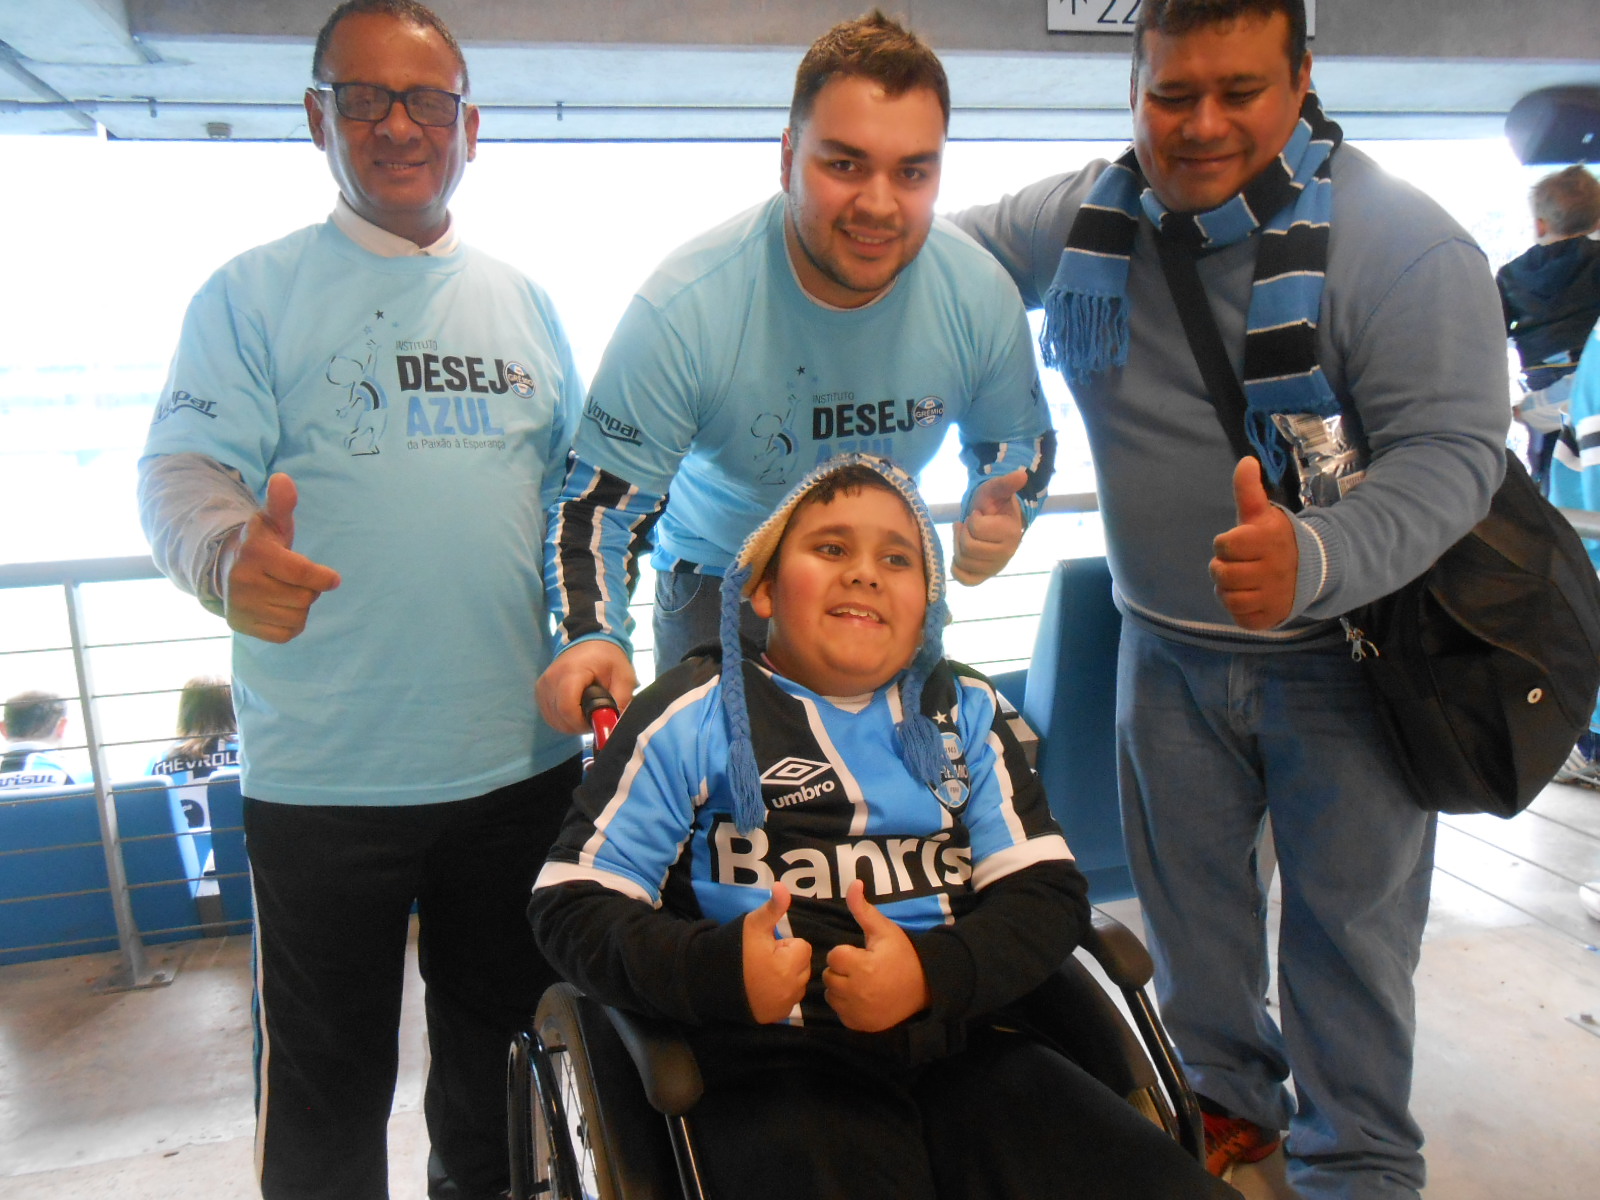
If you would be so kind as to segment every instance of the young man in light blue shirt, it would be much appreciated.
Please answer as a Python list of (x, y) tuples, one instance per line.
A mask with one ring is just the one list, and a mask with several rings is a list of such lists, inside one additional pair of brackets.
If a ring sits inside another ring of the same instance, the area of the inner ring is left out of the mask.
[(921, 40), (877, 12), (837, 26), (813, 45), (800, 66), (781, 158), (781, 193), (681, 247), (640, 288), (615, 332), (590, 391), (576, 441), (577, 460), (552, 518), (545, 586), (558, 607), (559, 657), (539, 684), (540, 708), (557, 729), (582, 730), (579, 696), (596, 679), (625, 705), (635, 685), (626, 607), (644, 550), (656, 544), (655, 659), (661, 671), (716, 635), (717, 583), (745, 537), (808, 470), (840, 451), (874, 452), (915, 473), (932, 458), (952, 426), (958, 428), (969, 478), (955, 539), (954, 576), (974, 585), (1007, 563), (1041, 500), (1053, 465), (1054, 436), (1035, 370), (1031, 336), (1015, 287), (993, 260), (934, 211), (949, 110), (948, 85), (940, 61)]

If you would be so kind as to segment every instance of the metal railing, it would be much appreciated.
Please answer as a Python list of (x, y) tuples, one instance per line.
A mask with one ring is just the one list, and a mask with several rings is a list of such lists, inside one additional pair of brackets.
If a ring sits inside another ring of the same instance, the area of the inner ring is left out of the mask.
[[(53, 688), (77, 714), (81, 740), (60, 749), (87, 761), (104, 863), (104, 886), (11, 897), (0, 903), (0, 918), (21, 930), (21, 905), (99, 894), (109, 897), (120, 964), (94, 985), (100, 990), (115, 991), (161, 986), (172, 981), (172, 969), (153, 965), (146, 949), (145, 937), (183, 933), (199, 936), (209, 931), (197, 908), (194, 924), (141, 930), (134, 914), (133, 896), (143, 889), (174, 885), (199, 886), (203, 879), (183, 876), (130, 883), (124, 847), (158, 838), (179, 839), (179, 830), (125, 838), (119, 826), (117, 796), (132, 797), (141, 791), (166, 790), (165, 781), (112, 783), (144, 772), (113, 769), (111, 754), (125, 757), (142, 746), (169, 744), (172, 733), (140, 738), (110, 736), (101, 710), (108, 700), (148, 704), (151, 697), (177, 694), (182, 680), (167, 689), (100, 690), (95, 682), (94, 652), (123, 647), (164, 646), (186, 641), (227, 643), (225, 628), (199, 637), (91, 639), (86, 590), (102, 585), (162, 579), (148, 556), (130, 557), (0, 565), (0, 594), (11, 597), (26, 589), (60, 592), (55, 611), (65, 616), (66, 643), (62, 645), (56, 629), (31, 630), (17, 627), (27, 622), (13, 613), (4, 627), (0, 664), (6, 677), (37, 675), (42, 663), (68, 653), (71, 661), (70, 685)], [(106, 941), (97, 931), (86, 937), (5, 946), (7, 960), (22, 961), (31, 953), (94, 948)], [(61, 797), (20, 790), (14, 795), (0, 794), (8, 812), (32, 803), (61, 803)], [(70, 842), (46, 847), (6, 847), (6, 855), (71, 851), (87, 844)], [(187, 603), (198, 617), (206, 616), (193, 602), (173, 591), (172, 604)], [(44, 640), (34, 643), (29, 636), (42, 632)]]
[[(182, 643), (215, 642), (224, 647), (230, 634), (190, 598), (167, 586), (148, 555), (0, 565), (0, 597), (29, 589), (57, 593), (54, 609), (65, 614), (65, 639), (46, 633), (41, 640), (29, 634), (26, 617), (0, 624), (0, 677), (8, 679), (8, 694), (33, 686), (39, 657), (71, 654), (71, 680), (54, 689), (77, 711), (81, 735), (63, 750), (87, 756), (105, 866), (104, 886), (93, 890), (110, 896), (121, 965), (96, 986), (112, 990), (158, 986), (171, 981), (171, 971), (151, 965), (145, 938), (179, 930), (139, 929), (131, 897), (151, 882), (130, 883), (123, 849), (130, 842), (119, 827), (116, 795), (128, 788), (118, 781), (138, 773), (125, 766), (118, 771), (112, 755), (125, 759), (141, 747), (170, 743), (170, 730), (157, 733), (150, 711), (179, 692), (182, 680), (121, 679), (107, 689), (97, 679), (96, 656), (105, 652), (174, 647)], [(1033, 549), (1032, 561), (1018, 561), (1005, 575), (1011, 587), (975, 592), (957, 588), (951, 602), (958, 615), (951, 636), (957, 640), (968, 630), (966, 657), (979, 667), (1021, 666), (1026, 661), (1051, 564), (1060, 554), (1055, 538), (1033, 533), (1025, 544)], [(158, 597), (145, 597), (162, 608), (161, 629), (124, 628), (118, 636), (95, 640), (88, 598), (100, 588), (145, 584), (161, 589)], [(632, 610), (641, 635), (640, 674), (647, 681), (654, 673), (648, 632), (651, 586), (647, 577)], [(103, 945), (104, 937), (6, 946), (8, 961), (30, 952), (48, 953)], [(1096, 506), (1093, 494), (1051, 497), (1045, 512), (1054, 516), (1091, 514)], [(0, 921), (11, 906), (84, 894), (55, 891), (0, 901)], [(935, 518), (947, 524), (958, 515), (954, 505), (935, 507)], [(108, 720), (105, 710), (109, 704), (137, 710)], [(191, 929), (196, 937), (214, 927), (199, 919)], [(8, 848), (5, 855), (39, 853), (41, 848)], [(27, 799), (24, 794), (2, 799), (9, 805)]]
[[(109, 895), (113, 910), (121, 965), (97, 987), (114, 990), (159, 986), (171, 981), (171, 971), (151, 966), (144, 937), (192, 929), (197, 937), (215, 927), (199, 919), (193, 927), (142, 931), (135, 920), (131, 894), (150, 883), (129, 884), (108, 755), (113, 750), (170, 741), (170, 737), (110, 737), (101, 707), (108, 701), (148, 702), (151, 697), (177, 694), (181, 681), (170, 687), (97, 691), (92, 666), (93, 652), (120, 648), (228, 641), (229, 633), (191, 599), (172, 589), (171, 607), (188, 615), (183, 620), (214, 623), (209, 631), (165, 637), (91, 641), (84, 589), (98, 586), (162, 579), (149, 557), (131, 557), (0, 565), (0, 595), (22, 589), (59, 589), (68, 633), (67, 645), (20, 645), (20, 631), (8, 628), (0, 633), (0, 666), (19, 656), (70, 652), (77, 695), (62, 697), (78, 704), (83, 734), (82, 746), (68, 747), (88, 754)], [(950, 600), (956, 619), (945, 636), (952, 655), (990, 672), (1027, 666), (1050, 569), (1061, 558), (1101, 553), (1094, 494), (1052, 496), (1016, 558), (996, 582), (979, 589), (954, 589)], [(1581, 536), (1600, 538), (1600, 513), (1561, 510)], [(946, 526), (958, 515), (955, 504), (934, 506), (935, 520)], [(632, 606), (640, 631), (649, 630), (648, 599)], [(74, 894), (66, 891), (0, 901), (0, 917), (7, 905)], [(46, 943), (12, 950), (58, 950), (72, 943)], [(641, 662), (641, 681), (653, 675), (651, 662)], [(30, 852), (25, 848), (6, 848), (5, 855)], [(639, 595), (650, 596), (648, 586), (640, 586)], [(646, 641), (641, 658), (650, 655)]]
[[(104, 856), (106, 845), (103, 823), (90, 840), (83, 840), (84, 829), (70, 817), (70, 807), (86, 795), (93, 799), (97, 822), (101, 811), (93, 783), (69, 786), (0, 790), (0, 813), (8, 818), (29, 808), (46, 807), (69, 810), (62, 820), (31, 823), (39, 839), (0, 848), (0, 870), (11, 882), (28, 874), (20, 860), (36, 857), (60, 864), (50, 889), (0, 899), (0, 927), (13, 934), (27, 931), (26, 923), (3, 920), (25, 905), (80, 901), (104, 896), (117, 908), (109, 864), (98, 886), (80, 887), (83, 852), (93, 849)], [(192, 874), (182, 865), (183, 853), (175, 846), (154, 856), (167, 864), (152, 871), (146, 862), (139, 879), (123, 860), (121, 876), (138, 939), (183, 940), (246, 928), (248, 921), (224, 917), (217, 886), (222, 878), (246, 878), (244, 870), (223, 875), (204, 871), (203, 863)], [(135, 801), (134, 810), (147, 809), (137, 827), (150, 828), (150, 813), (158, 813), (157, 821), (166, 822), (170, 791), (185, 789), (164, 778), (152, 777), (110, 784), (118, 858), (200, 835), (211, 836), (211, 827), (180, 832), (174, 825), (155, 832), (130, 833), (126, 830), (117, 802)], [(78, 935), (30, 942), (7, 939), (0, 952), (6, 962), (24, 962), (56, 952), (92, 953), (116, 946), (124, 931), (120, 924), (106, 932), (81, 906), (73, 911)], [(147, 970), (147, 980), (132, 975), (125, 966), (96, 983), (102, 991), (171, 982), (168, 971)], [(145, 895), (178, 890), (187, 903), (159, 902), (153, 908), (169, 916), (181, 910), (195, 919), (139, 920), (137, 900)], [(242, 832), (236, 825), (220, 827), (215, 832)], [(174, 858), (181, 861), (176, 873), (169, 866)]]

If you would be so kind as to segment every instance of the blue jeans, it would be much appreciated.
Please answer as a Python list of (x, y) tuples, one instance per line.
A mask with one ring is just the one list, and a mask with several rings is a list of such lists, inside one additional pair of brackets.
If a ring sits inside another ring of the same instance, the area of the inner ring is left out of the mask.
[[(693, 651), (719, 642), (721, 576), (662, 571), (656, 575), (655, 602), (652, 617), (655, 645), (656, 674), (660, 675)], [(757, 618), (747, 602), (740, 602), (742, 637), (763, 647), (766, 640), (766, 623)]]
[[(1227, 653), (1173, 642), (1124, 624), (1119, 658), (1117, 739), (1125, 840), (1151, 943), (1160, 1008), (1196, 1090), (1239, 1116), (1288, 1133), (1289, 1179), (1305, 1200), (1416, 1197), (1424, 1181), (1421, 1132), (1409, 1114), (1415, 1027), (1414, 974), (1428, 908), (1436, 819), (1414, 804), (1376, 725), (1366, 685), (1343, 646), (1285, 652)], [(1266, 895), (1255, 866), (1255, 842), (1269, 813), (1277, 849), (1283, 896), (1278, 965), (1281, 1029), (1267, 1009)]]

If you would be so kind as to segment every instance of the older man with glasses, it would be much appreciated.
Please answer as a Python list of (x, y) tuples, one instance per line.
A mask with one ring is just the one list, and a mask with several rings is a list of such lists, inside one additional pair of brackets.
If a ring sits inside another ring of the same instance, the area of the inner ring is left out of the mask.
[(250, 251), (222, 267), (193, 299), (141, 465), (141, 512), (158, 564), (232, 626), (247, 835), (257, 913), (258, 1173), (267, 1200), (380, 1200), (387, 1195), (386, 1130), (393, 1099), (408, 917), (415, 903), (431, 1057), (426, 1093), (431, 1197), (495, 1197), (507, 1188), (503, 1065), (506, 1045), (554, 975), (537, 952), (522, 910), (578, 778), (577, 744), (539, 721), (531, 688), (551, 656), (541, 576), (544, 510), (557, 494), (584, 390), (548, 297), (518, 272), (461, 245), (447, 205), (475, 149), (479, 122), (459, 44), (431, 11), (409, 0), (353, 0), (333, 12), (317, 41), (305, 104), (312, 140), (325, 153), (341, 194), (330, 220)]

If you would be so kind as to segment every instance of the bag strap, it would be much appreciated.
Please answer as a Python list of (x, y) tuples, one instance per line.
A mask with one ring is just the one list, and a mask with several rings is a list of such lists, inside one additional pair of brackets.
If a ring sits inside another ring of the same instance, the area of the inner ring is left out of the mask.
[[(1242, 385), (1229, 359), (1193, 255), (1173, 239), (1158, 234), (1156, 238), (1161, 264), (1190, 347), (1200, 371), (1208, 396), (1236, 458), (1260, 457), (1245, 433), (1247, 401)], [(1263, 469), (1263, 481), (1270, 498), (1280, 504), (1286, 503), (1284, 490), (1280, 481), (1268, 479)]]

